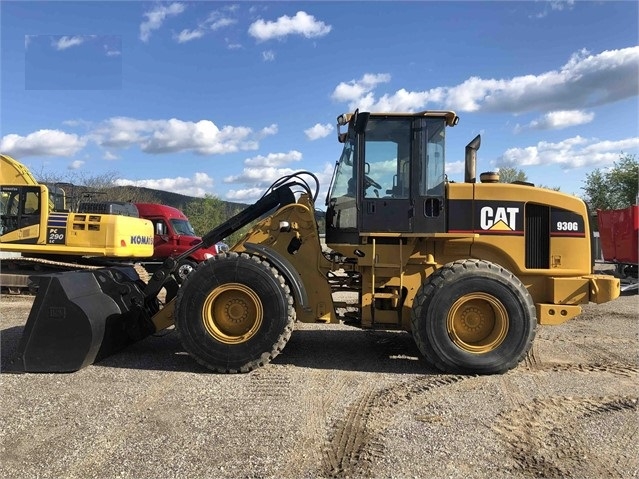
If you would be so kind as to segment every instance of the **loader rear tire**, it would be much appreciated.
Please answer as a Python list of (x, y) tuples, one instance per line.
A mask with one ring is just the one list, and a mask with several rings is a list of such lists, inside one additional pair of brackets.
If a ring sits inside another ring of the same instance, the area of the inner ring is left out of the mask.
[(505, 372), (515, 367), (525, 356), (532, 345), (537, 327), (536, 310), (530, 294), (520, 280), (511, 273), (498, 265), (485, 261), (468, 259), (457, 261), (443, 266), (424, 283), (417, 292), (411, 316), (413, 336), (420, 350), (430, 364), (445, 372), (468, 374), (492, 374)]
[(183, 347), (199, 363), (216, 372), (225, 373), (248, 372), (269, 362), (281, 352), (292, 333), (295, 316), (292, 297), (283, 277), (271, 264), (257, 256), (232, 252), (220, 254), (206, 261), (190, 274), (178, 292), (175, 310), (175, 325)]

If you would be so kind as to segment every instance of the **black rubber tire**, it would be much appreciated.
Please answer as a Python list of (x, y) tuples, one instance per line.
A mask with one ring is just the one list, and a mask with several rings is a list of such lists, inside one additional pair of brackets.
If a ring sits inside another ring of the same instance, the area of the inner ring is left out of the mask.
[(244, 373), (266, 364), (281, 352), (291, 335), (295, 318), (292, 295), (281, 274), (269, 263), (258, 257), (232, 252), (220, 254), (199, 265), (198, 269), (191, 273), (178, 292), (175, 310), (175, 325), (183, 347), (199, 363), (215, 372), (226, 373)]
[(179, 263), (175, 271), (175, 277), (178, 284), (182, 284), (187, 279), (185, 278), (197, 268), (198, 264), (192, 260), (186, 259), (182, 259)]
[[(434, 273), (420, 288), (416, 294), (411, 315), (412, 333), (419, 349), (430, 364), (445, 372), (467, 374), (494, 374), (503, 373), (515, 367), (525, 356), (532, 345), (536, 332), (537, 325), (536, 310), (530, 294), (518, 278), (501, 266), (485, 261), (469, 259), (447, 264)], [(464, 342), (460, 337), (466, 334), (481, 334), (483, 343)]]

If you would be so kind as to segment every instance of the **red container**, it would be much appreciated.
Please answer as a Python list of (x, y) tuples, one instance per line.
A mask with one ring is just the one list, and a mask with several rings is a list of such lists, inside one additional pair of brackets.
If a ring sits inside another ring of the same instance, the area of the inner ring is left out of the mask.
[(605, 261), (609, 261), (619, 263), (638, 263), (638, 257), (639, 243), (638, 239), (639, 225), (639, 206), (632, 206), (628, 208), (617, 210), (597, 210), (600, 237), (602, 252)]

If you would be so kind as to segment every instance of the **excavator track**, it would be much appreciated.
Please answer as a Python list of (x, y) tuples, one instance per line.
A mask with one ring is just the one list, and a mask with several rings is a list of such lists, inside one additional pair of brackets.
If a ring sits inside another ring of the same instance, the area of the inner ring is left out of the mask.
[[(89, 264), (51, 260), (42, 258), (20, 257), (7, 257), (0, 260), (0, 291), (2, 294), (21, 295), (34, 295), (29, 286), (29, 277), (37, 275), (70, 271), (99, 269), (109, 265), (101, 264)], [(124, 265), (133, 266), (142, 281), (147, 283), (151, 276), (141, 263), (117, 263)]]

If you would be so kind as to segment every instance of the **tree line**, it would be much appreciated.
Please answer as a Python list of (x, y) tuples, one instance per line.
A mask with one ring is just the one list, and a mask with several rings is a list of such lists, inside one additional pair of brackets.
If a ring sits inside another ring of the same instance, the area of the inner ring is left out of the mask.
[[(582, 197), (592, 211), (600, 210), (622, 209), (637, 204), (639, 192), (639, 163), (635, 155), (621, 153), (618, 161), (614, 162), (613, 166), (609, 168), (598, 168), (586, 175), (582, 189), (584, 193)], [(499, 169), (500, 182), (506, 183), (521, 182), (527, 182), (527, 174), (521, 169), (508, 167)], [(550, 187), (539, 185), (540, 187), (560, 191), (560, 187)]]

